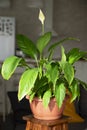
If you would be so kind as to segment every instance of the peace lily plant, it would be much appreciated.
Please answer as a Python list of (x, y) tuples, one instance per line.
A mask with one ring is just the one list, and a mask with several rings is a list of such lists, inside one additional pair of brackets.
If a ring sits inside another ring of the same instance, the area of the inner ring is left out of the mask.
[[(36, 97), (43, 99), (43, 103), (44, 107), (47, 107), (52, 97), (55, 97), (56, 100), (59, 108), (60, 108), (66, 95), (67, 94), (71, 95), (71, 102), (73, 101), (80, 96), (80, 90), (79, 85), (82, 84), (82, 85), (86, 90), (87, 88), (87, 84), (82, 81), (76, 78), (75, 79), (75, 75), (76, 69), (75, 71), (74, 63), (78, 61), (80, 59), (85, 57), (87, 53), (87, 52), (81, 51), (80, 49), (76, 48), (71, 49), (69, 52), (65, 52), (65, 50), (63, 46), (61, 44), (65, 42), (70, 40), (74, 40), (78, 41), (78, 39), (70, 37), (66, 38), (63, 39), (53, 44), (48, 47), (48, 56), (45, 56), (43, 52), (44, 52), (44, 50), (50, 42), (52, 37), (52, 33), (50, 32), (48, 32), (44, 33), (44, 23), (45, 17), (41, 10), (40, 9), (39, 18), (40, 22), (41, 20), (42, 26), (42, 34), (35, 43), (30, 39), (24, 35), (21, 34), (17, 35), (17, 42), (18, 46), (23, 53), (35, 60), (36, 65), (33, 67), (26, 62), (26, 58), (24, 58), (16, 56), (11, 56), (5, 59), (2, 66), (1, 73), (4, 79), (9, 80), (15, 71), (17, 67), (23, 67), (24, 69), (24, 71), (21, 77), (19, 82), (18, 93), (18, 97), (19, 101), (23, 99), (26, 95), (29, 95), (30, 101), (31, 101)], [(53, 57), (54, 52), (56, 47), (58, 47), (58, 45), (61, 49), (61, 59), (59, 60), (54, 60)]]

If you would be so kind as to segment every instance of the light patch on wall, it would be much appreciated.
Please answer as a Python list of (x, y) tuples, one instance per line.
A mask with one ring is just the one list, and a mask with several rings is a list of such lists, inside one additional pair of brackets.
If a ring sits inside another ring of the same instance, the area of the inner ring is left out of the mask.
[(10, 7), (10, 0), (0, 0), (0, 8), (6, 8)]
[(42, 8), (43, 6), (43, 0), (27, 0), (27, 6), (33, 8)]

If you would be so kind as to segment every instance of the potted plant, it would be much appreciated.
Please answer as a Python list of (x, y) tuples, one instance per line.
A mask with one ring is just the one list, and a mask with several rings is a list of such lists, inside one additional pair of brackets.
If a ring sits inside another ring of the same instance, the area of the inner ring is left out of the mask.
[[(17, 35), (17, 42), (20, 49), (23, 53), (30, 57), (34, 59), (36, 64), (35, 67), (30, 66), (29, 63), (26, 62), (26, 58), (24, 58), (16, 56), (11, 56), (5, 59), (2, 66), (1, 73), (4, 79), (9, 80), (15, 71), (17, 67), (23, 67), (24, 71), (20, 79), (19, 84), (18, 93), (18, 97), (19, 101), (26, 97), (24, 96), (29, 97), (30, 105), (32, 109), (37, 109), (41, 114), (41, 110), (42, 112), (43, 114), (43, 110), (40, 109), (42, 108), (37, 108), (38, 105), (37, 100), (39, 99), (40, 103), (42, 100), (42, 107), (43, 105), (46, 111), (50, 105), (53, 105), (49, 109), (50, 113), (52, 113), (52, 110), (55, 105), (54, 102), (57, 101), (56, 105), (57, 111), (59, 107), (59, 116), (53, 117), (50, 119), (55, 119), (61, 117), (61, 116), (60, 112), (63, 111), (63, 107), (64, 108), (62, 104), (66, 102), (65, 101), (66, 94), (71, 95), (71, 102), (80, 97), (80, 91), (79, 84), (83, 84), (82, 85), (86, 90), (87, 86), (86, 83), (76, 78), (75, 77), (75, 71), (74, 63), (78, 61), (80, 59), (85, 57), (87, 53), (87, 52), (81, 51), (80, 49), (76, 48), (71, 49), (69, 52), (65, 52), (64, 48), (61, 44), (69, 40), (74, 40), (78, 41), (78, 39), (69, 37), (70, 38), (65, 38), (51, 45), (48, 49), (48, 56), (44, 56), (43, 54), (44, 50), (50, 42), (52, 36), (51, 32), (44, 33), (44, 20), (45, 18), (43, 14), (40, 9), (39, 18), (42, 24), (42, 35), (40, 36), (35, 44), (27, 37), (26, 36), (21, 34)], [(53, 59), (53, 54), (55, 50), (55, 48), (59, 46), (60, 45), (61, 47), (61, 58), (62, 59), (58, 60)], [(43, 119), (47, 119), (43, 117), (39, 115), (39, 118), (36, 113), (35, 111), (34, 115), (36, 118)], [(49, 120), (49, 114), (46, 113), (46, 114)], [(34, 106), (32, 106), (32, 101), (34, 104)], [(50, 100), (52, 100), (52, 103), (50, 103)]]

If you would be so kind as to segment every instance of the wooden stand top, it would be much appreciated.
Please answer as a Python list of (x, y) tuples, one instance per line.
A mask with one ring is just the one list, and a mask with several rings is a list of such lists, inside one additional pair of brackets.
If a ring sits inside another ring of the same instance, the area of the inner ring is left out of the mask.
[(70, 117), (64, 116), (63, 115), (60, 119), (50, 120), (42, 120), (34, 118), (33, 115), (26, 115), (28, 116), (24, 116), (23, 119), (27, 121), (28, 121), (39, 124), (48, 126), (52, 126), (64, 123), (68, 123), (70, 121)]

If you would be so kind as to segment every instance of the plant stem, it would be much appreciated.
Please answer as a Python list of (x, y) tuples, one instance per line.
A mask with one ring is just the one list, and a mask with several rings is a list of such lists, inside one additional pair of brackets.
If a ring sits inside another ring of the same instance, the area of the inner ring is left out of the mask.
[(42, 25), (42, 35), (44, 35), (44, 22)]

